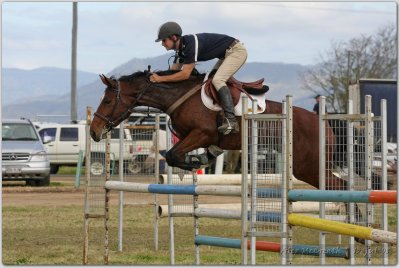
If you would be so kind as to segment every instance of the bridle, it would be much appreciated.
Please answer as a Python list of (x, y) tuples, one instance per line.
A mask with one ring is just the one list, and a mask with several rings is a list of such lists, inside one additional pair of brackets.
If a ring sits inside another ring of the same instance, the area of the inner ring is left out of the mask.
[[(106, 133), (110, 131), (113, 127), (116, 127), (116, 122), (120, 122), (122, 121), (130, 115), (133, 111), (140, 99), (142, 97), (146, 90), (152, 86), (151, 82), (148, 83), (148, 86), (143, 88), (137, 95), (133, 104), (131, 104), (127, 103), (121, 96), (123, 95), (121, 93), (119, 81), (117, 81), (117, 87), (110, 85), (105, 89), (105, 91), (110, 90), (117, 93), (117, 99), (112, 110), (112, 114), (108, 117), (104, 116), (97, 112), (94, 113), (94, 116), (96, 116), (100, 119), (107, 123), (104, 125), (103, 129)], [(128, 110), (121, 114), (118, 118), (113, 121), (112, 120), (114, 113), (120, 102), (126, 107), (128, 107)]]
[[(94, 113), (94, 116), (96, 116), (107, 124), (103, 127), (103, 134), (109, 132), (112, 128), (116, 127), (117, 122), (121, 122), (131, 114), (141, 98), (148, 89), (152, 86), (168, 89), (172, 87), (168, 85), (162, 84), (152, 83), (149, 78), (151, 74), (149, 71), (146, 75), (147, 86), (142, 89), (142, 90), (138, 92), (137, 96), (135, 97), (135, 101), (131, 105), (124, 100), (121, 93), (119, 80), (113, 80), (117, 82), (117, 86), (109, 84), (105, 91), (110, 90), (117, 93), (117, 99), (115, 103), (110, 116), (108, 117), (104, 116), (97, 112)], [(204, 82), (199, 86), (201, 87), (194, 88), (189, 91), (181, 97), (167, 109), (167, 114), (172, 114), (173, 111), (186, 100), (199, 90), (201, 89), (203, 85), (206, 81), (202, 81)], [(126, 107), (128, 107), (127, 111), (121, 114), (118, 118), (113, 121), (110, 119), (112, 119), (116, 109), (120, 102)]]

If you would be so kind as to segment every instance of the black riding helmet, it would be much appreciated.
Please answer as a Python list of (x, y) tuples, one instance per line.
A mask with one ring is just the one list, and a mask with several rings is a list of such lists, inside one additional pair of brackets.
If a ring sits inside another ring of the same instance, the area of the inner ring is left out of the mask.
[(159, 27), (158, 34), (158, 38), (154, 41), (157, 42), (162, 41), (162, 40), (167, 38), (173, 35), (181, 36), (182, 34), (182, 30), (179, 24), (175, 22), (166, 22)]

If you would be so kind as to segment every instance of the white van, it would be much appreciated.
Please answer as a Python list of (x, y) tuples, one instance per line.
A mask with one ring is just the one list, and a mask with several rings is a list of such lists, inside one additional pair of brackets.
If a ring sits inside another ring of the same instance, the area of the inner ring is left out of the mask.
[[(50, 123), (40, 124), (36, 123), (39, 134), (42, 139), (47, 152), (49, 155), (51, 174), (56, 174), (60, 166), (66, 165), (69, 166), (75, 166), (78, 161), (78, 155), (80, 150), (85, 151), (86, 147), (86, 126), (84, 123), (78, 124), (64, 124)], [(132, 136), (129, 130), (125, 128), (124, 133), (125, 138), (124, 147), (124, 164), (129, 172), (135, 174), (140, 172), (141, 165), (136, 162), (147, 158), (150, 151), (151, 144), (147, 142), (133, 141)], [(101, 148), (101, 143), (92, 143), (91, 154), (91, 172), (95, 175), (101, 175), (104, 171), (104, 148)], [(111, 157), (115, 162), (115, 166), (118, 167), (119, 155), (119, 128), (116, 128), (111, 131), (111, 140), (110, 145)]]

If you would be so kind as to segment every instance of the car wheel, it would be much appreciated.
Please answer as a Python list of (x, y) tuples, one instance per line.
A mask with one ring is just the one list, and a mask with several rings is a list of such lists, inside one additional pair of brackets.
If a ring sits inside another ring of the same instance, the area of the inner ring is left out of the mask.
[(34, 180), (26, 180), (26, 185), (28, 186), (35, 187), (36, 185), (36, 181)]
[(91, 174), (97, 176), (102, 175), (104, 173), (105, 169), (105, 168), (102, 162), (95, 161), (97, 162), (92, 162), (90, 168)]
[(137, 161), (133, 160), (134, 161), (129, 161), (127, 165), (127, 170), (132, 174), (136, 174), (140, 173), (141, 169), (141, 163)]
[(26, 185), (29, 186), (33, 187), (40, 186), (49, 186), (50, 184), (50, 176), (47, 177), (42, 179), (31, 179), (26, 181)]
[(50, 176), (49, 176), (45, 178), (40, 180), (36, 180), (36, 186), (49, 186), (50, 184)]
[(59, 166), (57, 165), (50, 165), (50, 174), (57, 174), (58, 170), (59, 170)]

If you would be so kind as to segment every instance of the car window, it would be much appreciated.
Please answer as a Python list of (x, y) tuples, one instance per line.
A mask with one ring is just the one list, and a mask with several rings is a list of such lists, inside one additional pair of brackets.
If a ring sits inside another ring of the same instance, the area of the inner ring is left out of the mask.
[(2, 123), (2, 139), (3, 141), (12, 140), (37, 140), (39, 139), (37, 135), (35, 130), (32, 125), (24, 123)]
[[(155, 117), (153, 116), (139, 116), (133, 115), (135, 116), (130, 116), (128, 120), (130, 124), (135, 125), (155, 125)], [(166, 124), (166, 118), (164, 117), (160, 117), (160, 126), (163, 125), (165, 126)]]
[(137, 129), (133, 128), (135, 129), (130, 129), (130, 132), (133, 140), (147, 140), (151, 141), (153, 136), (154, 130), (155, 129)]
[(43, 129), (39, 131), (39, 135), (41, 136), (42, 140), (43, 142), (45, 137), (50, 137), (50, 141), (55, 141), (56, 131), (58, 129), (54, 128), (47, 128)]
[[(116, 129), (112, 129), (111, 132), (111, 139), (119, 139), (119, 128), (114, 128)], [(124, 139), (128, 138), (126, 137), (126, 133), (124, 131)]]
[(60, 137), (60, 141), (78, 141), (78, 128), (61, 128)]

